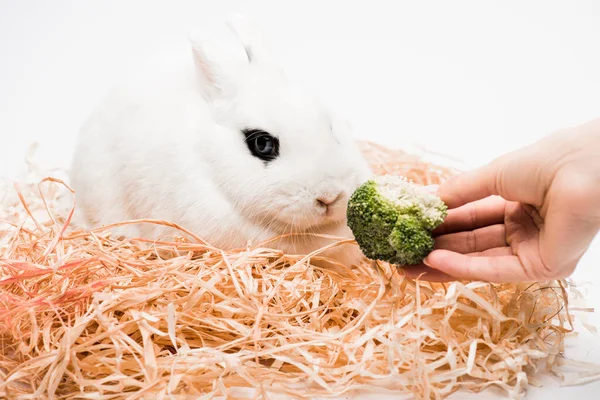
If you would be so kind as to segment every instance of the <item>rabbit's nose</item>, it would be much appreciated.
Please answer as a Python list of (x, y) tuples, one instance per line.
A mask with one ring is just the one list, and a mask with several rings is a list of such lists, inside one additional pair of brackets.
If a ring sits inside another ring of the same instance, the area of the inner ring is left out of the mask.
[(338, 200), (342, 197), (342, 193), (341, 192), (333, 195), (325, 195), (321, 196), (316, 199), (317, 206), (325, 210), (325, 215), (331, 215), (333, 205), (338, 202)]

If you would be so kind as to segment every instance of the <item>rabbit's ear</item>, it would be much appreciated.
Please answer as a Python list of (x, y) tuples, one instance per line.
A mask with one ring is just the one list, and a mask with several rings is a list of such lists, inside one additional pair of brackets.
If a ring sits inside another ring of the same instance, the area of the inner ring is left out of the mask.
[(272, 56), (267, 44), (263, 37), (261, 30), (258, 27), (255, 21), (241, 14), (234, 14), (225, 22), (231, 31), (236, 35), (243, 45), (249, 64), (255, 64), (268, 65), (273, 63)]
[(217, 57), (213, 57), (209, 56), (207, 49), (202, 40), (199, 36), (190, 36), (189, 40), (191, 44), (194, 63), (204, 92), (210, 101), (226, 95), (233, 89), (231, 81), (227, 77), (225, 65), (222, 65), (217, 61)]

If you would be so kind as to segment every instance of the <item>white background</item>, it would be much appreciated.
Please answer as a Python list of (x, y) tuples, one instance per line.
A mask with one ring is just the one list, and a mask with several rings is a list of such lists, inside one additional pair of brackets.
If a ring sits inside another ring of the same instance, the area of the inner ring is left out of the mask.
[[(185, 44), (190, 28), (219, 24), (232, 12), (243, 12), (259, 20), (288, 71), (307, 80), (344, 111), (354, 124), (357, 137), (393, 146), (417, 145), (457, 157), (473, 168), (501, 154), (531, 142), (553, 130), (600, 117), (600, 2), (592, 1), (420, 1), (296, 1), (66, 1), (0, 1), (0, 176), (16, 176), (30, 142), (40, 141), (39, 158), (49, 166), (68, 166), (74, 138), (83, 120), (123, 70), (143, 56), (175, 44)], [(582, 262), (574, 278), (591, 283), (590, 304), (600, 309), (599, 283), (600, 244), (597, 240)], [(544, 389), (532, 391), (532, 398), (595, 398), (600, 384), (556, 390), (557, 382), (549, 381)], [(586, 334), (570, 341), (566, 357), (600, 362), (600, 339)]]

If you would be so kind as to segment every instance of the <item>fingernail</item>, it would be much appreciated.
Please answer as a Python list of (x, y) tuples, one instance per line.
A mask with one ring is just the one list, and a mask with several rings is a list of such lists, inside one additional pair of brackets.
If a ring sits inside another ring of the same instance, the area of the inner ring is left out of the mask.
[(423, 260), (423, 264), (429, 267), (431, 267), (430, 263), (429, 262), (427, 257)]
[(439, 186), (440, 185), (429, 185), (424, 187), (427, 191), (433, 194), (436, 194), (438, 192)]

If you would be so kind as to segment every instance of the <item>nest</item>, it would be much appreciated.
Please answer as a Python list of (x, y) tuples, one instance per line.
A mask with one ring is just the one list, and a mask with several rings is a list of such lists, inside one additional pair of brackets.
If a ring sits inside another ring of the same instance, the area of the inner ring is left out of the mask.
[[(386, 391), (421, 399), (442, 398), (462, 388), (476, 392), (493, 385), (513, 397), (523, 396), (537, 369), (555, 370), (562, 352), (565, 335), (573, 329), (567, 301), (580, 295), (564, 281), (498, 285), (478, 282), (429, 283), (405, 278), (401, 270), (384, 263), (346, 266), (319, 256), (321, 250), (308, 255), (289, 255), (263, 244), (237, 251), (216, 249), (184, 229), (170, 242), (152, 242), (111, 236), (111, 226), (84, 232), (71, 224), (72, 209), (62, 209), (60, 199), (72, 195), (67, 185), (55, 178), (45, 178), (38, 184), (20, 184), (5, 194), (0, 211), (0, 335), (3, 343), (0, 358), (0, 397), (32, 399), (129, 398), (310, 398)], [(437, 184), (456, 172), (434, 165), (414, 156), (365, 142), (362, 148), (376, 173), (400, 174), (422, 184)], [(151, 220), (122, 223), (173, 224)], [(341, 239), (329, 246), (349, 243)]]

